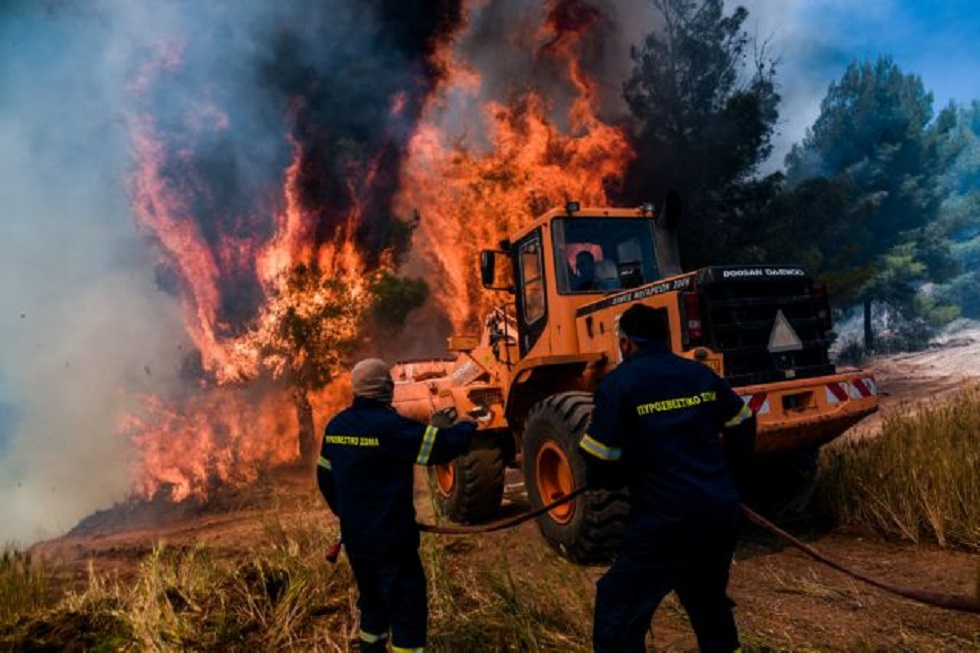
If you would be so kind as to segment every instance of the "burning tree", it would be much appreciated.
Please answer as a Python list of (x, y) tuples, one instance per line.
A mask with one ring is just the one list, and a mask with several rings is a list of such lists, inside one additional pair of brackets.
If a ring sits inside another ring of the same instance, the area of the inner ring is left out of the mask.
[(355, 349), (359, 341), (358, 325), (364, 309), (353, 288), (342, 281), (326, 277), (314, 267), (301, 264), (289, 271), (285, 286), (287, 297), (296, 298), (300, 301), (286, 300), (273, 320), (275, 327), (259, 347), (264, 364), (272, 373), (290, 386), (297, 412), (299, 451), (302, 460), (310, 460), (316, 451), (313, 412), (308, 395), (308, 391), (321, 389), (328, 384)]
[[(183, 368), (191, 383), (165, 397), (148, 397), (141, 414), (130, 416), (123, 426), (141, 448), (136, 494), (153, 495), (165, 487), (173, 498), (205, 494), (212, 483), (251, 479), (262, 465), (296, 459), (296, 432), (304, 458), (313, 455), (313, 395), (326, 411), (344, 401), (344, 389), (333, 384), (347, 360), (373, 329), (393, 329), (393, 322), (425, 298), (425, 282), (402, 278), (397, 271), (416, 221), (401, 221), (390, 211), (408, 135), (441, 71), (427, 61), (438, 35), (458, 22), (459, 4), (451, 3), (379, 3), (373, 7), (346, 6), (296, 15), (293, 8), (254, 5), (227, 23), (228, 48), (261, 41), (269, 48), (240, 51), (233, 65), (249, 70), (250, 102), (241, 102), (242, 77), (200, 76), (200, 69), (211, 66), (213, 45), (205, 40), (176, 38), (156, 43), (130, 82), (136, 105), (129, 117), (136, 165), (131, 183), (136, 221), (159, 253), (160, 287), (179, 297), (193, 348)], [(295, 409), (291, 417), (268, 407), (268, 397), (289, 396)], [(256, 430), (258, 411), (278, 417), (262, 433)], [(338, 31), (339, 11), (352, 20)], [(321, 58), (325, 44), (334, 49), (332, 58)]]

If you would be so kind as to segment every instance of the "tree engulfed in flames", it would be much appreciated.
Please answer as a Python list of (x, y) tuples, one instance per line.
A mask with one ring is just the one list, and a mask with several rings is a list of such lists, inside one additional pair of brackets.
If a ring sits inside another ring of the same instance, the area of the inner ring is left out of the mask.
[[(146, 397), (141, 414), (128, 417), (122, 425), (142, 454), (133, 492), (146, 498), (163, 492), (178, 502), (190, 496), (202, 498), (215, 483), (254, 481), (259, 466), (294, 461), (297, 456), (297, 433), (302, 430), (301, 417), (292, 408), (297, 400), (295, 385), (307, 382), (314, 390), (330, 381), (359, 334), (368, 304), (367, 279), (360, 257), (347, 234), (313, 249), (302, 236), (310, 221), (293, 198), (295, 174), (303, 155), (299, 149), (285, 179), (286, 209), (276, 217), (277, 232), (264, 248), (252, 251), (266, 301), (246, 332), (226, 337), (217, 318), (220, 285), (214, 256), (183, 211), (182, 197), (160, 176), (159, 156), (165, 147), (144, 124), (134, 134), (140, 166), (135, 186), (136, 215), (155, 237), (180, 273), (186, 328), (200, 356), (201, 374), (192, 393), (182, 393), (173, 406), (157, 396)], [(339, 406), (344, 401), (334, 386), (319, 393), (318, 405)], [(313, 376), (321, 381), (308, 383)]]
[[(368, 280), (364, 264), (352, 241), (352, 229), (358, 219), (356, 206), (333, 239), (315, 246), (311, 237), (315, 219), (300, 200), (297, 186), (304, 155), (302, 145), (293, 143), (294, 159), (284, 173), (283, 209), (273, 215), (274, 232), (266, 241), (222, 238), (218, 247), (208, 244), (191, 212), (191, 184), (176, 183), (168, 171), (171, 161), (184, 153), (174, 152), (146, 115), (133, 119), (132, 135), (137, 164), (133, 182), (135, 218), (156, 241), (167, 265), (179, 279), (179, 292), (187, 330), (201, 361), (192, 391), (168, 398), (145, 396), (141, 412), (124, 418), (119, 427), (136, 444), (141, 456), (135, 475), (134, 493), (141, 498), (162, 495), (177, 501), (193, 496), (202, 499), (215, 484), (254, 481), (261, 466), (297, 460), (297, 433), (303, 430), (302, 417), (292, 406), (310, 407), (302, 384), (315, 391), (333, 379), (344, 355), (356, 341), (369, 303)], [(240, 260), (251, 266), (261, 284), (263, 304), (247, 330), (231, 334), (219, 318), (224, 272), (238, 269)], [(342, 385), (333, 385), (317, 393), (317, 403), (330, 407), (343, 405)], [(152, 63), (161, 74), (179, 65), (179, 58), (171, 48)], [(213, 121), (212, 127), (227, 128), (228, 120)], [(152, 74), (144, 71), (142, 84), (151, 84)]]
[[(264, 466), (297, 460), (297, 432), (311, 429), (309, 392), (320, 418), (343, 405), (350, 393), (339, 373), (363, 335), (366, 315), (371, 306), (371, 276), (394, 267), (392, 256), (374, 252), (369, 265), (354, 236), (361, 224), (360, 202), (353, 202), (329, 239), (316, 238), (318, 215), (302, 195), (298, 182), (306, 154), (305, 144), (284, 130), (294, 155), (284, 174), (270, 233), (249, 239), (247, 228), (214, 242), (205, 236), (192, 216), (193, 193), (206, 192), (208, 182), (191, 172), (175, 183), (172, 162), (193, 157), (157, 128), (149, 111), (131, 121), (137, 167), (133, 185), (136, 220), (152, 237), (176, 278), (188, 333), (200, 357), (195, 383), (171, 397), (146, 397), (142, 410), (119, 425), (136, 443), (140, 456), (133, 493), (138, 497), (203, 498), (216, 483), (250, 483)], [(430, 53), (431, 65), (441, 71), (442, 81), (429, 95), (422, 115), (406, 142), (393, 214), (422, 216), (412, 242), (412, 260), (420, 262), (434, 302), (457, 329), (474, 327), (489, 304), (479, 291), (475, 270), (479, 249), (493, 246), (536, 214), (571, 199), (594, 205), (607, 204), (607, 191), (620, 180), (633, 154), (624, 131), (596, 118), (597, 91), (578, 61), (583, 37), (594, 27), (596, 14), (582, 10), (586, 3), (554, 0), (537, 37), (536, 57), (562, 63), (576, 98), (559, 121), (544, 89), (522, 88), (509, 102), (487, 101), (481, 109), (482, 146), (452, 139), (439, 125), (448, 97), (478, 97), (482, 77), (458, 56), (450, 39)], [(242, 270), (250, 271), (261, 289), (260, 307), (242, 329), (221, 322), (222, 293)], [(154, 75), (177, 69), (181, 60), (168, 48), (133, 83), (137, 93), (154, 83)], [(220, 111), (208, 105), (201, 125), (218, 130), (230, 128)], [(406, 98), (398, 94), (389, 102), (392, 114), (402, 112)], [(363, 180), (350, 186), (371, 191), (372, 183)], [(370, 179), (374, 168), (353, 171)]]

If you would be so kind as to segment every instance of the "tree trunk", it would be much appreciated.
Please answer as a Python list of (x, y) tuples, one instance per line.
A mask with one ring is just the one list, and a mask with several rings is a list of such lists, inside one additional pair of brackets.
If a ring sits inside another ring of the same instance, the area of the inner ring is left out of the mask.
[(305, 390), (301, 388), (293, 388), (292, 394), (296, 410), (298, 426), (298, 439), (300, 459), (302, 463), (311, 463), (316, 457), (318, 453), (314, 428), (313, 411)]
[(863, 305), (864, 311), (864, 347), (865, 353), (870, 354), (874, 353), (874, 336), (872, 326), (872, 298), (866, 298)]

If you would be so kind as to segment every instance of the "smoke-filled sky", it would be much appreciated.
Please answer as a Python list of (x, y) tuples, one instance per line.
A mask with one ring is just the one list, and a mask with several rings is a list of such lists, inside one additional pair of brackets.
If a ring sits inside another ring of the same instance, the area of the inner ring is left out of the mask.
[[(399, 57), (370, 57), (354, 48), (393, 48), (392, 39), (358, 0), (317, 2), (318, 11), (304, 12), (301, 4), (259, 0), (247, 2), (125, 2), (121, 0), (0, 0), (0, 541), (29, 542), (63, 532), (88, 513), (123, 498), (132, 481), (129, 462), (133, 454), (116, 425), (135, 393), (158, 389), (176, 378), (187, 343), (175, 295), (161, 290), (155, 256), (133, 219), (130, 193), (132, 120), (148, 99), (138, 95), (141, 68), (162, 43), (183, 42), (194, 67), (152, 97), (160, 118), (201, 98), (181, 95), (182, 89), (216, 88), (209, 99), (245, 129), (221, 147), (218, 163), (236, 165), (236, 182), (254, 185), (276, 178), (290, 151), (276, 97), (260, 90), (286, 92), (294, 79), (271, 80), (284, 51), (306, 66), (302, 74), (328, 74), (333, 60), (365, 62), (360, 81), (377, 81), (380, 72), (399, 66)], [(964, 102), (980, 97), (980, 4), (965, 0), (943, 2), (811, 0), (748, 0), (748, 30), (770, 40), (770, 52), (779, 59), (778, 77), (784, 99), (773, 167), (817, 116), (821, 96), (851, 61), (891, 54), (904, 71), (918, 74), (935, 94), (937, 110), (949, 100)], [(622, 74), (629, 70), (625, 46), (654, 25), (654, 15), (643, 0), (605, 0), (594, 5), (614, 12), (622, 35), (604, 56), (604, 74), (614, 76), (616, 50), (623, 52)], [(471, 61), (478, 66), (508, 61), (495, 34), (508, 34), (507, 25), (492, 30), (486, 18), (505, 20), (522, 3), (485, 0), (477, 2), (480, 34), (464, 43)], [(371, 94), (350, 87), (353, 99), (344, 116), (355, 128), (373, 107)], [(237, 206), (234, 184), (224, 184), (218, 199)], [(277, 23), (288, 21), (293, 40), (284, 44)], [(621, 80), (605, 78), (600, 87), (615, 90)], [(404, 50), (410, 35), (394, 32)], [(403, 7), (411, 3), (377, 2), (376, 6)]]

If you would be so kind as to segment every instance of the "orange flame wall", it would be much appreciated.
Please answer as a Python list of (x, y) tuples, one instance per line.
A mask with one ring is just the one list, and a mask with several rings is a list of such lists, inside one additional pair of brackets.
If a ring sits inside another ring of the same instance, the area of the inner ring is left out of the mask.
[[(492, 47), (522, 50), (547, 85), (536, 84), (534, 75), (509, 82), (507, 92), (490, 98), (486, 74), (466, 59), (467, 25), (426, 42), (424, 69), (437, 84), (407, 84), (387, 96), (388, 112), (380, 138), (369, 139), (350, 151), (377, 150), (331, 168), (320, 167), (305, 137), (318, 132), (303, 98), (296, 98), (285, 115), (280, 142), (291, 152), (278, 189), (255, 189), (249, 209), (223, 217), (228, 233), (207, 232), (196, 212), (214, 187), (196, 161), (193, 140), (233, 132), (236, 122), (207, 96), (193, 105), (180, 140), (161, 127), (149, 106), (131, 119), (136, 165), (132, 187), (137, 223), (157, 244), (167, 269), (176, 277), (188, 333), (199, 353), (201, 374), (189, 388), (170, 396), (145, 397), (144, 409), (121, 424), (141, 452), (133, 489), (136, 496), (203, 497), (217, 483), (249, 483), (263, 466), (296, 460), (298, 420), (293, 398), (298, 370), (314, 365), (339, 371), (346, 363), (339, 350), (290, 350), (297, 317), (319, 333), (353, 340), (361, 336), (371, 300), (368, 278), (394, 264), (389, 252), (367, 249), (373, 223), (367, 214), (422, 215), (413, 237), (410, 269), (420, 270), (430, 287), (432, 300), (458, 329), (472, 327), (489, 306), (478, 286), (478, 249), (491, 247), (540, 212), (569, 200), (600, 205), (608, 202), (607, 191), (619, 183), (633, 155), (624, 129), (597, 117), (598, 88), (583, 66), (602, 16), (581, 0), (551, 0), (539, 14), (532, 2), (512, 40)], [(182, 68), (181, 47), (160, 47), (131, 85), (138, 96)], [(350, 390), (334, 382), (313, 398), (320, 421), (345, 403)], [(241, 290), (256, 308), (236, 325), (228, 320), (229, 293)], [(475, 1), (466, 10), (471, 25), (490, 4)], [(345, 175), (322, 187), (315, 184), (323, 174)], [(297, 269), (305, 270), (307, 283), (295, 283)]]
[(534, 49), (537, 60), (559, 61), (575, 94), (565, 116), (556, 111), (555, 102), (535, 87), (515, 87), (509, 101), (486, 101), (471, 118), (462, 137), (450, 134), (441, 125), (463, 105), (477, 101), (481, 93), (481, 74), (452, 52), (452, 43), (438, 54), (448, 73), (441, 91), (429, 99), (421, 126), (411, 140), (404, 169), (402, 190), (396, 201), (398, 214), (416, 208), (423, 217), (412, 246), (415, 258), (431, 288), (433, 297), (457, 329), (472, 328), (489, 307), (490, 298), (480, 291), (477, 263), (479, 249), (496, 247), (500, 240), (539, 214), (570, 199), (593, 205), (608, 204), (607, 189), (619, 183), (633, 154), (624, 128), (602, 122), (596, 115), (596, 86), (583, 71), (579, 57), (598, 18), (583, 2), (551, 2), (543, 24), (533, 31), (535, 38), (523, 45)]
[[(295, 460), (298, 455), (298, 417), (287, 386), (270, 384), (269, 380), (288, 381), (307, 361), (310, 352), (293, 351), (287, 321), (305, 317), (314, 323), (321, 313), (332, 316), (326, 328), (334, 340), (353, 339), (359, 331), (367, 301), (367, 271), (352, 236), (361, 208), (356, 196), (329, 239), (315, 238), (318, 217), (305, 204), (298, 186), (305, 155), (303, 145), (291, 139), (293, 159), (282, 175), (281, 207), (263, 221), (271, 227), (266, 238), (224, 233), (217, 244), (206, 239), (193, 207), (196, 192), (207, 183), (193, 175), (182, 183), (170, 174), (175, 160), (193, 164), (192, 153), (176, 149), (148, 114), (132, 118), (131, 131), (136, 163), (132, 183), (136, 223), (155, 240), (165, 265), (177, 279), (186, 328), (200, 358), (200, 377), (190, 379), (197, 391), (143, 397), (141, 410), (123, 419), (120, 426), (140, 452), (132, 492), (141, 497), (163, 495), (174, 500), (205, 496), (216, 483), (242, 484), (255, 479), (261, 467)], [(253, 274), (261, 293), (262, 303), (246, 329), (232, 329), (220, 319), (223, 296), (242, 274)], [(138, 90), (180, 66), (178, 52), (166, 47), (142, 71)], [(329, 411), (343, 405), (345, 394), (330, 388), (318, 395), (318, 405)], [(298, 266), (307, 266), (320, 280), (297, 284), (292, 277)], [(339, 368), (339, 355), (324, 351), (316, 364)], [(206, 128), (218, 131), (230, 128), (227, 119), (209, 122)], [(383, 267), (387, 258), (382, 254), (378, 259)], [(369, 178), (361, 186), (370, 188)]]

